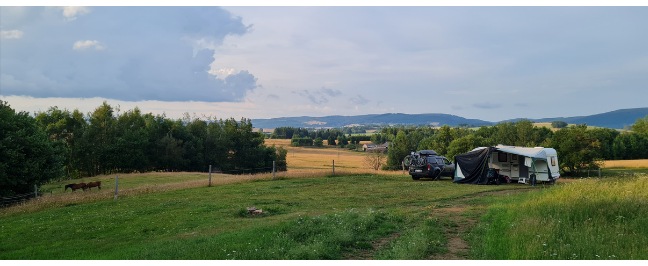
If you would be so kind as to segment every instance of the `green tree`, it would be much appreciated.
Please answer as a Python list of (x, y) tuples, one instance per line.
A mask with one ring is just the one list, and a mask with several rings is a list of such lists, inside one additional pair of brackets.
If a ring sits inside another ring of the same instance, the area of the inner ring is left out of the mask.
[(116, 155), (114, 169), (120, 172), (147, 171), (150, 165), (148, 153), (146, 153), (149, 149), (149, 133), (146, 128), (146, 122), (138, 107), (134, 109), (127, 111), (119, 116), (116, 120), (113, 128), (115, 142), (113, 144)]
[(448, 148), (448, 154), (447, 152), (446, 157), (454, 161), (453, 157), (459, 154), (468, 152), (477, 147), (481, 147), (485, 145), (486, 140), (480, 136), (474, 135), (469, 135), (453, 140), (450, 144)]
[(82, 158), (75, 156), (79, 148), (79, 141), (82, 137), (87, 126), (86, 120), (84, 119), (83, 114), (76, 110), (71, 113), (67, 110), (62, 110), (55, 106), (48, 109), (49, 111), (37, 113), (35, 118), (39, 125), (45, 132), (50, 140), (56, 146), (60, 146), (65, 161), (64, 166), (67, 178), (77, 178), (82, 176), (81, 167)]
[(553, 121), (551, 124), (552, 128), (559, 128), (557, 129), (563, 128), (568, 126), (568, 124), (566, 122), (562, 121)]
[(116, 120), (113, 114), (114, 112), (113, 108), (104, 101), (102, 105), (98, 107), (90, 114), (88, 127), (83, 136), (84, 140), (82, 149), (85, 157), (85, 169), (90, 176), (101, 174), (106, 174), (110, 173), (115, 169), (119, 155), (116, 148), (115, 143), (114, 124)]
[(647, 116), (643, 118), (639, 118), (632, 126), (632, 131), (640, 134), (647, 135), (648, 135), (648, 116)]
[(396, 134), (396, 136), (390, 147), (388, 149), (387, 162), (383, 169), (388, 170), (394, 170), (401, 169), (402, 165), (402, 161), (405, 157), (405, 156), (409, 155), (411, 151), (408, 146), (409, 142), (406, 135), (405, 131), (401, 130)]
[(314, 146), (319, 147), (323, 147), (323, 139), (321, 137), (317, 137), (314, 141), (313, 144), (314, 142)]
[(9, 196), (27, 193), (34, 191), (34, 185), (39, 185), (51, 179), (61, 178), (64, 173), (64, 151), (61, 146), (56, 146), (50, 141), (44, 130), (39, 127), (37, 121), (25, 112), (16, 113), (6, 101), (0, 101), (0, 196)]
[(598, 163), (600, 159), (598, 151), (600, 149), (601, 145), (600, 141), (594, 137), (588, 129), (586, 124), (564, 128), (556, 131), (551, 141), (552, 147), (556, 149), (560, 157), (560, 167), (567, 175), (572, 174), (577, 174), (584, 170), (594, 168), (599, 168)]

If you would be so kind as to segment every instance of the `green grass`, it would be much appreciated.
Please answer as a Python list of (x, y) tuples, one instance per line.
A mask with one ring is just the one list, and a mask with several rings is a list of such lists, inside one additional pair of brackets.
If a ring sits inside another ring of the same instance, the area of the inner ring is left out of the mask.
[(551, 190), (536, 191), (515, 196), (511, 201), (495, 203), (489, 210), (478, 227), (472, 233), (472, 257), (476, 259), (544, 259), (569, 260), (622, 259), (643, 260), (648, 259), (648, 177), (640, 174), (638, 177), (591, 179), (577, 180)]
[[(0, 209), (0, 259), (307, 259), (429, 259), (447, 252), (448, 232), (454, 232), (468, 220), (480, 221), (462, 237), (470, 244), (470, 259), (648, 259), (648, 177), (639, 169), (631, 175), (618, 174), (614, 177), (561, 181), (555, 186), (532, 187), (516, 184), (497, 186), (460, 185), (448, 181), (413, 181), (407, 176), (386, 176), (362, 175), (255, 181), (188, 188), (181, 185), (168, 190), (145, 190), (149, 186), (204, 178), (204, 174), (182, 173), (177, 175), (141, 174), (124, 178), (125, 186), (141, 189), (113, 201), (111, 195), (96, 192), (54, 193), (48, 197), (60, 203), (33, 207)], [(435, 214), (436, 209), (459, 205), (470, 206), (452, 219)], [(246, 208), (253, 206), (264, 211), (262, 215), (247, 215)], [(515, 193), (482, 194), (494, 190), (509, 190)], [(79, 197), (67, 202), (66, 197)]]
[[(443, 200), (449, 200), (483, 191), (520, 188), (516, 186), (475, 186), (454, 184), (447, 180), (439, 182), (414, 182), (406, 176), (384, 176), (361, 175), (252, 182), (129, 195), (115, 201), (111, 198), (40, 209), (0, 213), (0, 259), (338, 259), (370, 247), (370, 243), (382, 239), (395, 232), (405, 231), (401, 237), (416, 239), (415, 232), (408, 233), (404, 228), (423, 228), (427, 239), (443, 240), (425, 221), (417, 218), (427, 214), (426, 207)], [(241, 216), (241, 210), (251, 206), (267, 211), (266, 215), (259, 217)], [(424, 258), (434, 251), (430, 248), (418, 249), (409, 248), (421, 254), (411, 254), (412, 258)]]

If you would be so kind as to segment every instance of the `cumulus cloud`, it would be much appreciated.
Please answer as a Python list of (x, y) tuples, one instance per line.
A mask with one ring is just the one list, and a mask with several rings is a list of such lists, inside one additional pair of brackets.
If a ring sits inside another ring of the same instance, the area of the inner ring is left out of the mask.
[(0, 38), (5, 39), (21, 39), (23, 36), (23, 32), (19, 30), (9, 30), (5, 31), (0, 31)]
[(99, 41), (95, 40), (84, 40), (82, 41), (78, 41), (74, 43), (73, 48), (75, 50), (84, 50), (91, 49), (98, 50), (102, 50), (105, 48), (104, 47)]
[[(86, 98), (99, 97), (127, 101), (141, 101), (146, 100), (171, 101), (237, 102), (245, 99), (246, 94), (260, 87), (254, 74), (240, 65), (237, 69), (225, 67), (217, 68), (210, 72), (212, 63), (217, 59), (214, 48), (222, 43), (227, 36), (247, 34), (248, 27), (242, 23), (242, 19), (219, 7), (93, 7), (91, 16), (81, 16), (91, 11), (84, 8), (64, 8), (64, 17), (77, 19), (69, 23), (61, 23), (60, 9), (41, 7), (25, 7), (25, 16), (6, 16), (3, 8), (3, 26), (15, 29), (29, 27), (29, 39), (23, 38), (20, 43), (3, 41), (0, 53), (0, 69), (3, 79), (12, 81), (2, 84), (2, 95), (20, 95), (36, 97), (61, 97)], [(197, 40), (208, 42), (214, 46), (197, 45)], [(81, 53), (81, 51), (97, 51), (102, 49), (101, 53)]]
[(63, 15), (67, 20), (71, 21), (76, 20), (78, 15), (84, 15), (90, 13), (90, 9), (86, 7), (70, 6), (66, 7), (61, 7)]

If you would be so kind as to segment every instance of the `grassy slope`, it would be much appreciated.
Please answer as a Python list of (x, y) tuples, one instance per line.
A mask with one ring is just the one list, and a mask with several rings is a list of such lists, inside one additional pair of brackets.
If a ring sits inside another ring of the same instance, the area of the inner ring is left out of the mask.
[[(367, 247), (369, 242), (405, 228), (428, 228), (426, 232), (433, 234), (426, 213), (426, 206), (442, 201), (487, 190), (514, 189), (519, 186), (474, 186), (454, 184), (448, 181), (436, 182), (413, 182), (405, 176), (380, 176), (364, 175), (359, 176), (263, 181), (138, 194), (122, 197), (116, 202), (110, 199), (98, 200), (87, 203), (75, 203), (65, 206), (0, 215), (0, 259), (228, 259), (313, 259), (342, 258), (343, 253)], [(249, 218), (240, 214), (249, 205), (269, 211), (269, 216)], [(408, 252), (390, 255), (382, 258), (421, 258), (430, 254), (412, 254)], [(293, 232), (301, 222), (315, 224)], [(430, 234), (421, 242), (428, 246), (431, 242), (425, 239), (440, 239)], [(309, 232), (312, 228), (331, 228), (340, 229)], [(429, 252), (436, 249), (428, 247), (419, 252)], [(416, 239), (410, 232), (404, 236)]]
[(648, 259), (648, 177), (644, 175), (636, 177), (578, 180), (565, 185), (557, 189), (538, 191), (518, 195), (516, 200), (496, 203), (489, 210), (479, 227), (472, 232), (472, 257), (478, 259), (557, 259), (561, 260), (572, 259), (582, 260), (603, 259)]

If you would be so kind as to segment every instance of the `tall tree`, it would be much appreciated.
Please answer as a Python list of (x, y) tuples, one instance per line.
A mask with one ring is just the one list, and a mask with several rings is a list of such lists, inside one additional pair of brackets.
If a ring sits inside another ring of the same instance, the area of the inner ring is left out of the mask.
[(633, 131), (640, 134), (648, 135), (648, 116), (647, 116), (643, 118), (639, 118), (632, 127), (632, 131)]
[(401, 164), (405, 156), (409, 155), (411, 151), (408, 146), (409, 142), (406, 135), (405, 131), (401, 130), (396, 134), (396, 136), (390, 147), (388, 149), (387, 160), (387, 164), (382, 169), (389, 170), (396, 170), (402, 168)]
[(584, 124), (565, 128), (556, 131), (551, 141), (552, 147), (556, 149), (560, 157), (560, 165), (561, 169), (565, 170), (567, 174), (576, 174), (586, 169), (594, 168), (598, 168), (598, 162), (601, 158), (598, 152), (601, 146), (601, 142), (592, 134), (587, 130), (587, 125)]
[(9, 196), (27, 193), (34, 191), (34, 185), (39, 185), (49, 180), (62, 177), (64, 172), (64, 152), (61, 147), (52, 145), (43, 129), (38, 126), (37, 121), (26, 112), (17, 113), (4, 101), (0, 101), (0, 196)]

